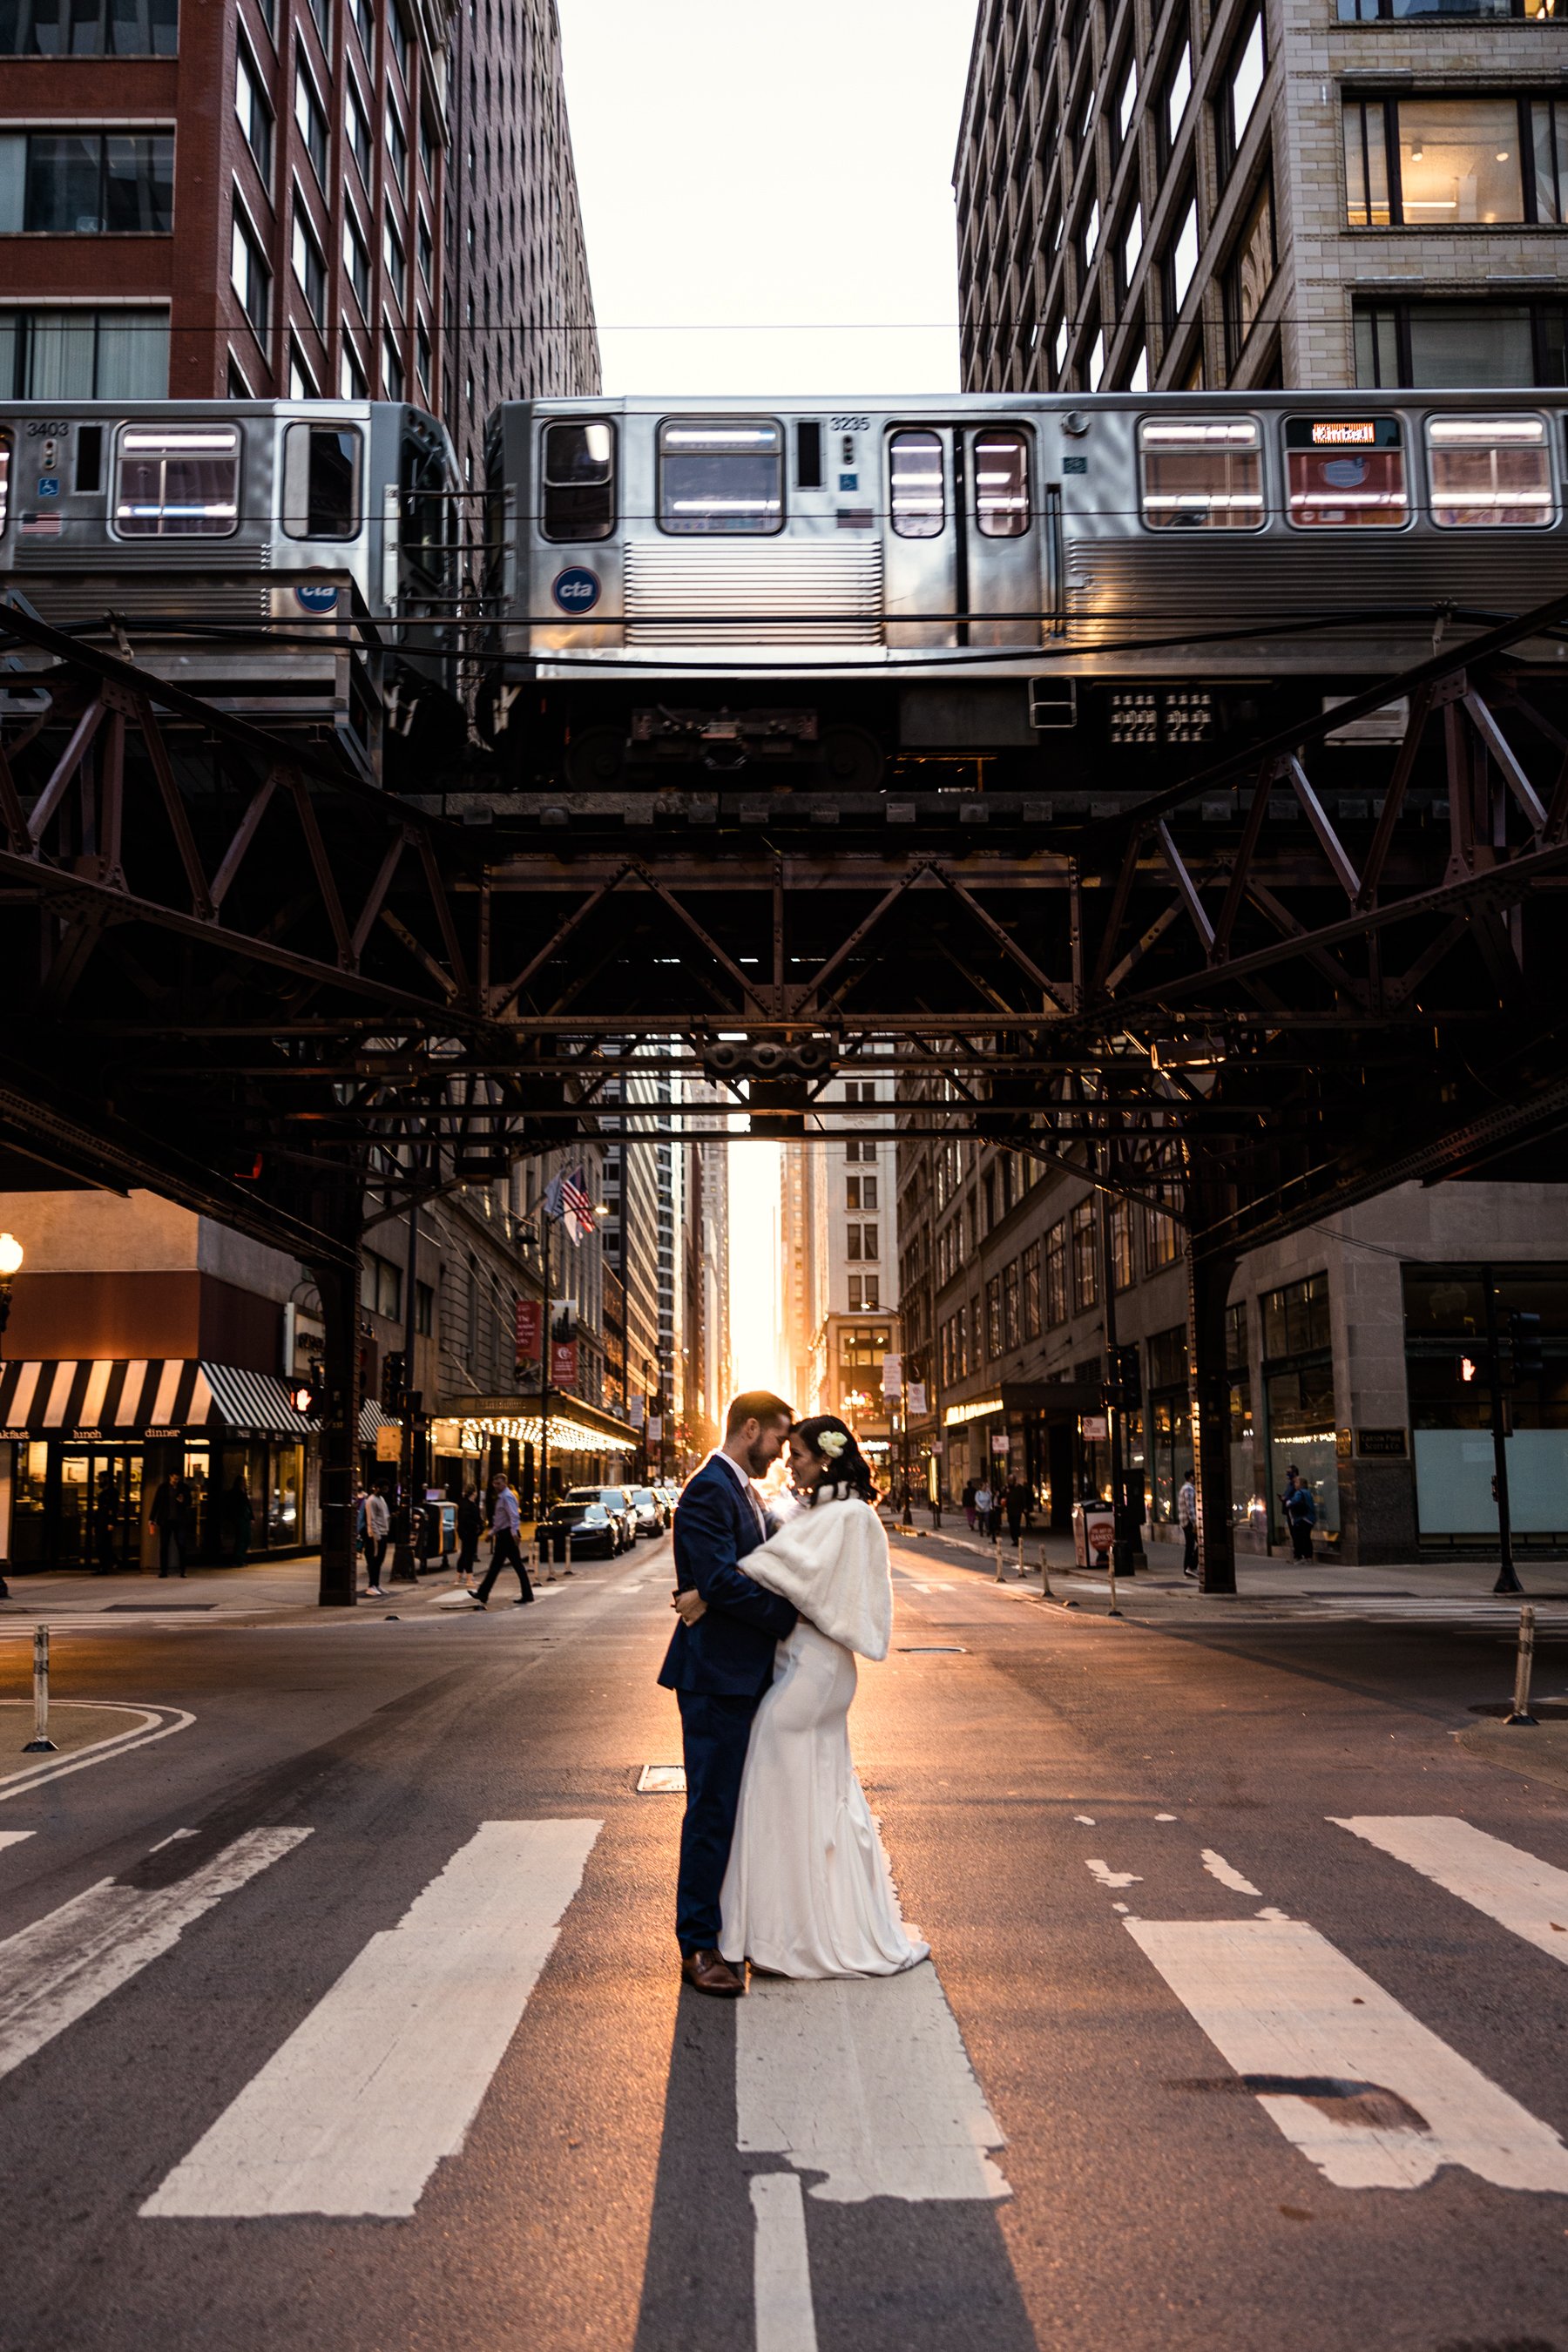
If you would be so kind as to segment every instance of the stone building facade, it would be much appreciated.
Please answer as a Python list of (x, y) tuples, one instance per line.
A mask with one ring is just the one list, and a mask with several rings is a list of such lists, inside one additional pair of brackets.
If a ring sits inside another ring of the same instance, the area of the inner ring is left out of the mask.
[(1568, 383), (1568, 119), (1560, 122), (1560, 95), (1568, 85), (1568, 32), (1542, 0), (981, 0), (956, 163), (963, 379), (968, 389), (1016, 391)]

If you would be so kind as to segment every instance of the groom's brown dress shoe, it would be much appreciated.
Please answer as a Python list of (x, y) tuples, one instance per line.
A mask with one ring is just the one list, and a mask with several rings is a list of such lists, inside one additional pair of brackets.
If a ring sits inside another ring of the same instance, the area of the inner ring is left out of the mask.
[(681, 1972), (683, 1980), (700, 1992), (720, 1997), (731, 1998), (743, 1995), (746, 1990), (743, 1972), (734, 1968), (716, 1950), (696, 1952), (682, 1958)]

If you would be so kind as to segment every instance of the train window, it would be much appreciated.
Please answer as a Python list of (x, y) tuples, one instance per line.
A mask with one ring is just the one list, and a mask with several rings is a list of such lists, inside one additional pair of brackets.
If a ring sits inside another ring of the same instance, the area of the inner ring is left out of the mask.
[(1248, 418), (1216, 420), (1187, 417), (1167, 421), (1142, 420), (1139, 430), (1142, 520), (1151, 528), (1165, 530), (1253, 530), (1264, 522), (1261, 440), (1258, 422)]
[(4, 534), (8, 518), (12, 449), (11, 435), (0, 430), (0, 535)]
[(231, 536), (238, 527), (240, 433), (237, 425), (126, 425), (120, 436), (114, 502), (114, 527), (121, 537)]
[(983, 537), (1013, 537), (1024, 535), (1029, 528), (1030, 508), (1026, 442), (1019, 430), (987, 430), (977, 433), (973, 442), (976, 520)]
[(823, 488), (822, 428), (820, 421), (802, 421), (796, 425), (796, 483), (801, 489), (817, 489)]
[(100, 491), (102, 487), (102, 458), (103, 429), (100, 425), (80, 426), (75, 437), (74, 464), (74, 488), (79, 493)]
[(543, 437), (543, 488), (542, 530), (546, 540), (565, 541), (605, 539), (613, 532), (616, 518), (614, 426), (606, 421), (572, 422), (547, 424)]
[(1553, 520), (1553, 498), (1545, 423), (1539, 416), (1449, 416), (1427, 418), (1426, 434), (1432, 520), (1444, 528), (1541, 527)]
[(672, 534), (762, 534), (778, 531), (783, 524), (783, 436), (780, 426), (769, 421), (739, 419), (671, 420), (659, 425), (659, 520), (662, 530)]
[(945, 526), (943, 453), (940, 436), (929, 430), (912, 430), (895, 433), (890, 441), (890, 513), (894, 534), (913, 540), (940, 536)]
[(355, 428), (342, 425), (294, 423), (286, 427), (283, 477), (282, 526), (286, 535), (295, 539), (344, 541), (357, 537), (360, 527), (360, 473), (362, 436)]
[(1287, 420), (1288, 519), (1298, 528), (1398, 528), (1408, 519), (1409, 506), (1402, 429), (1397, 417), (1381, 417)]
[(404, 434), (401, 461), (401, 551), (405, 565), (428, 593), (441, 593), (447, 585), (453, 511), (444, 449), (426, 427), (418, 426)]

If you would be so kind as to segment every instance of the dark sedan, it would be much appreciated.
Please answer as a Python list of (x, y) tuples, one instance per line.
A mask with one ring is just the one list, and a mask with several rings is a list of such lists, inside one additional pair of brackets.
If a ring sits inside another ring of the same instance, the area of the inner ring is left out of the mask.
[(574, 1560), (594, 1558), (615, 1559), (621, 1548), (620, 1531), (605, 1505), (595, 1502), (585, 1504), (564, 1503), (556, 1505), (539, 1521), (536, 1537), (552, 1559), (563, 1559), (568, 1534)]

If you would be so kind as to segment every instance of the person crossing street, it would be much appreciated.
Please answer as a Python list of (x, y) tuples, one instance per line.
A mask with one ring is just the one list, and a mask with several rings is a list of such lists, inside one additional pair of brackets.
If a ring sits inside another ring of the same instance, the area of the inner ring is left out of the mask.
[(489, 1596), (502, 1568), (514, 1569), (521, 1587), (519, 1606), (532, 1602), (535, 1597), (519, 1544), (521, 1519), (517, 1497), (504, 1473), (495, 1482), (491, 1516), (492, 1548), (489, 1567), (473, 1595), (474, 1605), (483, 1610), (488, 1604)]

